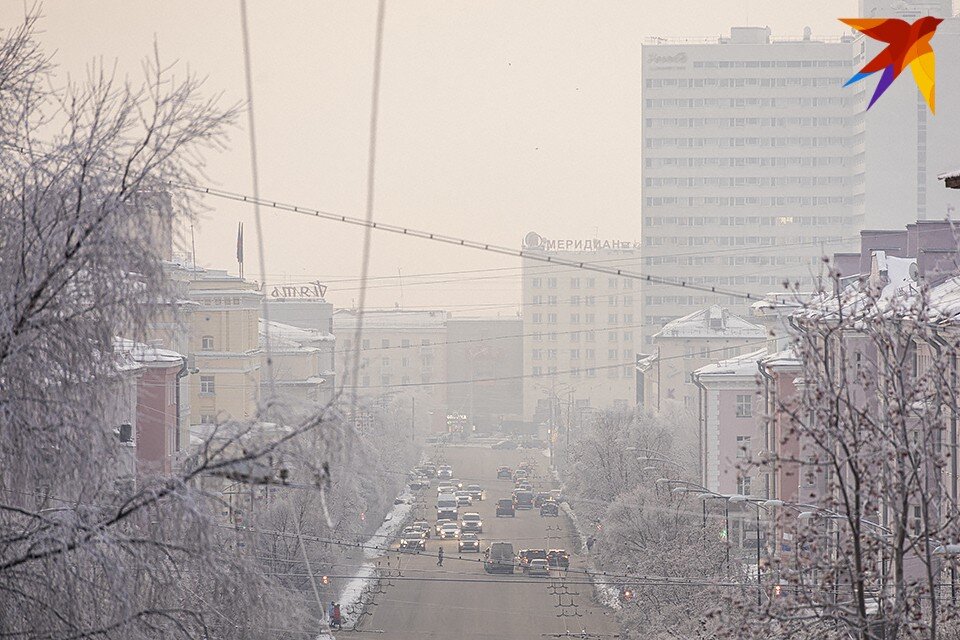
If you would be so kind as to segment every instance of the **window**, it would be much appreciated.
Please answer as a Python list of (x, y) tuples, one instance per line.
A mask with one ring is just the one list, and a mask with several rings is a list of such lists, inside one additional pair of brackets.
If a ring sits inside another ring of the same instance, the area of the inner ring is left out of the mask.
[(361, 382), (361, 386), (365, 387), (369, 387), (370, 385), (370, 378), (368, 375), (364, 375), (366, 376), (363, 376)]
[(547, 355), (548, 359), (556, 359), (557, 357), (557, 353), (558, 353), (557, 349), (548, 349), (547, 351)]
[(214, 340), (213, 336), (207, 335), (202, 337), (201, 346), (202, 350), (214, 350)]
[(736, 397), (736, 416), (738, 417), (745, 418), (752, 417), (752, 396), (748, 394), (738, 394)]
[(362, 349), (366, 350), (370, 348), (370, 340), (368, 339), (363, 339), (362, 342)]
[(403, 339), (401, 344), (403, 348), (409, 348), (410, 346), (410, 340), (408, 339)]
[(390, 365), (390, 358), (388, 357), (383, 357), (381, 361), (381, 365), (384, 367), (389, 367)]
[(215, 376), (200, 376), (200, 395), (207, 396), (211, 396), (215, 395)]
[(409, 367), (410, 365), (410, 360), (408, 356), (403, 356), (401, 359), (401, 366), (404, 367)]
[(548, 313), (547, 318), (547, 322), (550, 324), (556, 324), (557, 322), (557, 314), (555, 313)]
[(535, 288), (541, 288), (542, 286), (542, 278), (537, 277), (532, 279), (532, 287)]
[(596, 376), (596, 369), (594, 368), (587, 368), (586, 370), (586, 374), (588, 378), (595, 378)]
[(201, 414), (201, 424), (214, 424), (215, 422), (214, 416), (211, 414)]
[(381, 376), (381, 385), (384, 386), (389, 386), (390, 384), (390, 376), (385, 374)]
[(581, 297), (578, 295), (573, 295), (570, 299), (570, 305), (573, 306), (579, 306), (581, 303)]
[(423, 354), (421, 358), (421, 363), (423, 367), (428, 367), (432, 365), (432, 355), (427, 354)]
[(574, 277), (570, 279), (570, 288), (573, 289), (579, 289), (580, 287), (580, 278), (578, 277)]
[(580, 323), (580, 315), (578, 314), (570, 314), (570, 324), (575, 325)]
[(570, 349), (570, 358), (573, 359), (579, 359), (580, 355), (580, 353), (579, 349)]
[(557, 287), (557, 278), (555, 277), (551, 277), (547, 279), (547, 284), (549, 289), (556, 289)]
[(428, 339), (422, 339), (421, 342), (421, 346), (424, 347), (430, 347), (432, 342)]
[(596, 356), (595, 355), (595, 350), (591, 348), (589, 348), (585, 350), (585, 355), (586, 359), (590, 360), (594, 360)]
[(615, 349), (608, 349), (608, 359), (611, 360), (616, 360), (617, 358), (617, 350)]
[(532, 359), (536, 361), (541, 360), (542, 358), (542, 353), (543, 355), (542, 349), (533, 349), (532, 352)]
[(533, 313), (532, 316), (532, 321), (534, 324), (538, 324), (542, 323), (542, 314), (540, 313)]
[(580, 342), (580, 332), (576, 331), (575, 331), (571, 333), (570, 337), (570, 341), (574, 343)]
[(751, 495), (751, 478), (747, 476), (739, 477), (737, 483), (737, 492), (738, 494), (747, 496)]
[(381, 342), (381, 348), (385, 349), (390, 347), (390, 343), (389, 339), (382, 339)]
[(535, 365), (532, 369), (532, 374), (535, 375), (541, 375), (542, 371), (541, 367)]
[(749, 458), (751, 450), (751, 437), (748, 436), (736, 435), (737, 451), (737, 459), (744, 459)]

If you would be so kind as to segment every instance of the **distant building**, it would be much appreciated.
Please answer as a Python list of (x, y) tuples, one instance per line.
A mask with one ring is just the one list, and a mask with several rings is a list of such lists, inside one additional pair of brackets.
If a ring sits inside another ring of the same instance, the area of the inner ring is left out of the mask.
[[(759, 293), (780, 288), (786, 279), (808, 289), (819, 272), (821, 256), (854, 244), (864, 218), (864, 90), (842, 86), (855, 71), (855, 36), (831, 39), (813, 38), (807, 31), (802, 38), (774, 38), (767, 27), (734, 27), (729, 37), (705, 39), (651, 39), (642, 46), (642, 232), (644, 273), (739, 292)], [(737, 297), (642, 282), (645, 352), (658, 328), (703, 306), (720, 304), (745, 315), (748, 303)]]
[[(633, 407), (636, 402), (636, 374), (635, 361), (642, 323), (639, 311), (639, 292), (633, 279), (576, 269), (551, 266), (540, 261), (524, 260), (522, 289), (523, 325), (524, 419), (542, 422), (550, 419), (552, 404), (554, 420), (561, 412), (576, 423), (579, 409), (608, 409)], [(524, 251), (630, 270), (640, 264), (640, 246), (629, 239), (554, 239), (531, 232), (524, 238)]]
[[(416, 415), (416, 426), (428, 431), (439, 432), (446, 430), (446, 382), (449, 378), (447, 374), (445, 341), (447, 313), (441, 310), (406, 311), (397, 309), (364, 311), (361, 345), (355, 345), (358, 314), (355, 310), (341, 309), (333, 313), (333, 332), (339, 345), (336, 366), (337, 376), (346, 392), (356, 391), (358, 396), (367, 400), (389, 396), (402, 396), (411, 398), (411, 409)], [(355, 346), (359, 346), (359, 367), (355, 378), (353, 368)]]
[[(260, 342), (262, 353), (261, 370), (265, 372), (267, 368), (266, 334), (269, 326), (270, 352), (272, 361), (273, 381), (277, 396), (282, 401), (296, 401), (310, 406), (325, 405), (333, 399), (335, 390), (334, 355), (335, 339), (331, 333), (301, 328), (272, 321), (268, 322), (260, 319)], [(270, 397), (270, 384), (265, 374), (261, 379), (261, 397)]]
[[(447, 386), (447, 400), (448, 412), (467, 416), (468, 423), (479, 432), (491, 433), (497, 430), (501, 423), (521, 420), (523, 409), (523, 323), (522, 318), (478, 317), (474, 318), (448, 318), (447, 323), (446, 353), (448, 378), (453, 383)], [(472, 381), (465, 384), (456, 384), (457, 381)]]
[(730, 359), (756, 350), (765, 344), (766, 334), (764, 328), (737, 315), (718, 305), (714, 305), (670, 322), (653, 336), (653, 355), (644, 376), (645, 385), (644, 396), (647, 406), (659, 408), (665, 403), (677, 402), (694, 412), (697, 407), (698, 391), (691, 378), (695, 371), (719, 359)]

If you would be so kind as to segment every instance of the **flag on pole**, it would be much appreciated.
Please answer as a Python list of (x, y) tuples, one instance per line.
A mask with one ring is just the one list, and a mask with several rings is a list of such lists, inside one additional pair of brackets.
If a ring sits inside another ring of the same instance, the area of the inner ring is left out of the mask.
[(243, 263), (244, 259), (243, 244), (243, 226), (242, 222), (238, 222), (237, 247), (237, 260), (239, 264), (240, 272), (240, 276), (243, 277)]

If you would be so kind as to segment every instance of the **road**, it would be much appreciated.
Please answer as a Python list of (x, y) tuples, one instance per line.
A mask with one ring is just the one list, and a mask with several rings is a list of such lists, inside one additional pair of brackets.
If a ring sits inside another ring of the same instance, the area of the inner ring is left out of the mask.
[[(586, 630), (590, 637), (611, 638), (619, 633), (614, 613), (594, 603), (590, 584), (561, 584), (560, 571), (554, 571), (551, 578), (528, 578), (518, 570), (513, 576), (484, 573), (478, 554), (459, 554), (456, 541), (441, 541), (431, 536), (425, 554), (395, 553), (381, 559), (381, 565), (389, 560), (391, 567), (401, 566), (400, 573), (405, 580), (389, 580), (357, 628), (364, 634), (391, 640), (438, 639), (535, 639), (557, 637)], [(495, 518), (495, 499), (510, 496), (513, 483), (496, 479), (496, 468), (502, 464), (514, 468), (526, 459), (536, 464), (534, 483), (537, 489), (553, 488), (547, 473), (547, 460), (537, 451), (496, 451), (486, 448), (447, 446), (435, 452), (453, 467), (454, 475), (467, 483), (479, 483), (486, 491), (484, 500), (468, 510), (478, 511), (483, 519), (482, 548), (497, 540), (513, 542), (515, 548), (564, 548), (571, 553), (571, 570), (566, 577), (567, 582), (585, 582), (587, 577), (575, 571), (584, 569), (583, 558), (575, 556), (569, 523), (563, 515), (558, 518), (540, 517), (538, 510), (517, 512), (516, 518)], [(418, 507), (432, 524), (435, 520), (436, 489), (423, 491), (425, 506)], [(444, 546), (445, 559), (442, 567), (437, 566), (437, 544)]]

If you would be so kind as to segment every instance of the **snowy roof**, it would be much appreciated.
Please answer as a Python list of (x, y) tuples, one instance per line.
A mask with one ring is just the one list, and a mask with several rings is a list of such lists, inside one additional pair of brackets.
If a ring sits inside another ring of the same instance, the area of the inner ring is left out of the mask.
[(766, 336), (766, 331), (762, 326), (754, 324), (739, 316), (731, 313), (719, 305), (709, 307), (674, 320), (666, 324), (654, 337), (657, 338), (672, 337), (707, 338), (715, 337), (722, 338), (762, 338)]
[(135, 362), (142, 363), (182, 363), (184, 356), (178, 352), (158, 347), (153, 345), (149, 345), (122, 338), (116, 338), (114, 344), (117, 351), (128, 354)]
[(799, 366), (801, 363), (793, 348), (789, 348), (761, 359), (762, 365), (766, 367), (775, 366)]
[(312, 343), (334, 341), (335, 337), (329, 333), (306, 329), (274, 321), (268, 322), (260, 317), (259, 322), (259, 333), (262, 343), (269, 325), (271, 348), (296, 350), (311, 349), (316, 348), (310, 346)]
[(708, 376), (721, 375), (726, 376), (753, 375), (757, 375), (757, 363), (768, 355), (766, 349), (760, 349), (755, 351), (728, 359), (704, 366), (694, 372), (696, 376)]
[[(363, 328), (378, 329), (444, 329), (447, 318), (447, 312), (442, 310), (420, 310), (410, 311), (395, 309), (387, 310), (367, 310), (363, 312)], [(344, 309), (334, 311), (333, 318), (334, 329), (350, 329), (356, 327), (358, 313), (354, 310)]]
[(960, 178), (960, 169), (952, 171), (943, 173), (937, 176), (938, 180), (944, 180), (952, 178)]

